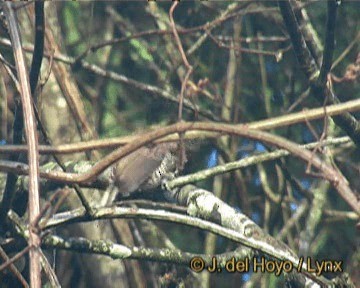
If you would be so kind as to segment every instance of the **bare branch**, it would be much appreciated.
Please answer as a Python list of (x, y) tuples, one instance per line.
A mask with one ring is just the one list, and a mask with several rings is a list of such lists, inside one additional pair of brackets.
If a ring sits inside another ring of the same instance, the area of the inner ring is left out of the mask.
[[(25, 59), (22, 47), (19, 29), (12, 3), (6, 2), (4, 7), (6, 12), (9, 23), (9, 27), (13, 48), (17, 71), (21, 88), (21, 95), (25, 124), (25, 133), (28, 147), (29, 171), (29, 179), (30, 183), (29, 188), (29, 220), (31, 224), (40, 212), (39, 193), (39, 171), (37, 131), (31, 97), (31, 93)], [(40, 237), (31, 227), (30, 231), (29, 244), (32, 247), (30, 251), (30, 285), (34, 288), (41, 288), (41, 276), (39, 248), (40, 242)]]

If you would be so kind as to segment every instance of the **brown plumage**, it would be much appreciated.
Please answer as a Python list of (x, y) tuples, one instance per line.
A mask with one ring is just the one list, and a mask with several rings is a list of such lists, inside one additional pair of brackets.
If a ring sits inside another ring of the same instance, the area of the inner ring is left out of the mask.
[(175, 172), (177, 163), (176, 151), (177, 147), (177, 143), (164, 143), (151, 147), (143, 147), (137, 150), (120, 160), (114, 167), (112, 173), (112, 177), (114, 185), (117, 189), (117, 193), (123, 196), (127, 196), (136, 191), (141, 190), (149, 190), (155, 188), (160, 185), (161, 180), (164, 174)]

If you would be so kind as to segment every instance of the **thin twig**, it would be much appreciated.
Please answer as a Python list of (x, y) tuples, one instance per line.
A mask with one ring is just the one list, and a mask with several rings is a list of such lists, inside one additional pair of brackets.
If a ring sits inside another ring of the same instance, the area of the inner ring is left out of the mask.
[(0, 271), (1, 271), (7, 268), (7, 267), (15, 262), (26, 254), (31, 248), (30, 246), (26, 246), (25, 248), (12, 257), (10, 258), (4, 263), (0, 265)]
[[(169, 14), (170, 21), (175, 39), (184, 64), (186, 66), (187, 70), (186, 74), (182, 82), (180, 95), (179, 102), (178, 117), (178, 121), (182, 121), (183, 104), (186, 93), (186, 89), (188, 86), (188, 82), (191, 75), (193, 71), (193, 67), (189, 63), (185, 53), (179, 36), (176, 27), (173, 16), (174, 11), (179, 2), (175, 1), (172, 5), (170, 9)], [(182, 170), (185, 162), (185, 155), (184, 138), (184, 134), (180, 132), (179, 136), (180, 142), (179, 140), (180, 145), (179, 150), (179, 169)]]
[[(23, 286), (24, 287), (28, 288), (29, 286), (28, 284), (22, 275), (19, 271), (17, 267), (11, 262), (9, 261), (10, 259), (6, 253), (0, 245), (0, 255), (3, 259), (4, 261), (8, 263), (10, 271), (13, 273)], [(0, 271), (2, 270), (4, 269), (0, 269)], [(6, 267), (5, 265), (4, 270)]]

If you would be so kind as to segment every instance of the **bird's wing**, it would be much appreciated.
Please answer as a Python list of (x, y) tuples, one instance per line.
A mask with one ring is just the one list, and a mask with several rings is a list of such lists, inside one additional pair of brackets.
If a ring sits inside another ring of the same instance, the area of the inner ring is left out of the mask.
[(120, 194), (129, 194), (137, 190), (152, 174), (160, 165), (162, 161), (161, 157), (152, 157), (150, 149), (146, 147), (139, 149), (142, 151), (136, 151), (130, 154), (123, 159), (121, 164), (116, 166), (114, 173), (114, 182), (118, 189)]

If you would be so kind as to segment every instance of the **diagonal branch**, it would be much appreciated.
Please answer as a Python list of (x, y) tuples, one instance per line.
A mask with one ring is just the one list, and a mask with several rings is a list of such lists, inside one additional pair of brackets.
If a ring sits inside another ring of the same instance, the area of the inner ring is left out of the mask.
[(35, 32), (34, 49), (29, 78), (31, 91), (32, 95), (36, 104), (36, 93), (35, 93), (40, 73), (41, 66), (44, 54), (44, 33), (45, 29), (44, 8), (44, 1), (35, 1)]
[(315, 79), (318, 75), (319, 71), (316, 63), (307, 47), (306, 43), (296, 19), (294, 12), (289, 1), (287, 0), (279, 0), (278, 3), (281, 13), (289, 34), (296, 57), (302, 69), (309, 80)]
[[(282, 261), (287, 260), (291, 262), (295, 266), (300, 265), (300, 271), (312, 279), (317, 282), (329, 284), (325, 278), (321, 277), (317, 277), (308, 272), (306, 265), (299, 264), (300, 260), (292, 250), (282, 242), (275, 239), (266, 233), (249, 218), (224, 202), (219, 199), (210, 192), (191, 185), (187, 185), (182, 188), (178, 194), (178, 202), (187, 207), (188, 216), (168, 211), (129, 207), (111, 207), (99, 208), (93, 216), (93, 219), (87, 216), (83, 208), (78, 209), (62, 213), (56, 214), (46, 223), (40, 224), (45, 230), (61, 226), (65, 224), (103, 219), (124, 218), (135, 218), (168, 221), (198, 228), (204, 229), (232, 240)], [(127, 251), (131, 259), (135, 256), (129, 247)], [(10, 217), (14, 220), (16, 217)]]
[[(311, 109), (258, 121), (245, 123), (239, 125), (245, 125), (251, 129), (269, 130), (272, 129), (296, 124), (312, 120), (320, 119), (326, 116), (331, 116), (340, 114), (346, 111), (360, 111), (360, 99), (356, 99), (339, 104), (334, 104), (323, 107)], [(113, 138), (101, 139), (59, 145), (57, 146), (39, 145), (39, 152), (42, 154), (69, 154), (91, 150), (100, 149), (117, 148), (124, 145), (142, 136), (138, 134), (133, 135)], [(195, 139), (216, 138), (222, 136), (217, 133), (201, 132), (188, 132), (184, 138), (185, 139)], [(27, 151), (27, 147), (23, 145), (0, 145), (0, 153), (18, 153)], [(178, 141), (178, 135), (172, 135), (157, 142)]]
[(318, 81), (321, 86), (325, 86), (326, 85), (328, 73), (330, 72), (332, 66), (332, 62), (335, 46), (335, 33), (336, 23), (337, 9), (338, 3), (337, 5), (335, 1), (331, 0), (327, 2), (328, 4), (328, 12), (326, 28), (325, 44), (322, 63), (319, 76)]
[[(291, 39), (295, 54), (298, 61), (310, 84), (311, 92), (318, 100), (322, 105), (326, 99), (330, 104), (341, 103), (335, 95), (329, 85), (326, 85), (327, 79), (327, 75), (330, 70), (332, 62), (332, 58), (334, 47), (334, 35), (337, 5), (336, 0), (328, 0), (328, 9), (326, 39), (322, 66), (320, 71), (310, 53), (300, 29), (293, 11), (289, 0), (279, 0), (278, 3), (281, 13)], [(360, 147), (360, 122), (350, 113), (347, 112), (333, 118), (335, 123), (345, 131), (358, 147)]]
[(338, 192), (338, 193), (356, 213), (360, 214), (360, 199), (351, 189), (348, 182), (345, 177), (330, 165), (321, 160), (317, 155), (282, 137), (274, 135), (270, 133), (253, 129), (249, 129), (248, 125), (235, 125), (220, 123), (196, 122), (181, 122), (144, 134), (130, 143), (114, 151), (106, 156), (86, 172), (79, 174), (56, 172), (47, 173), (48, 179), (68, 183), (88, 184), (94, 182), (97, 176), (120, 159), (128, 155), (134, 151), (146, 145), (171, 134), (177, 133), (184, 133), (188, 131), (203, 131), (214, 132), (245, 137), (251, 139), (263, 142), (266, 144), (285, 149), (295, 156), (303, 160), (319, 170), (323, 178), (331, 182), (333, 186)]

